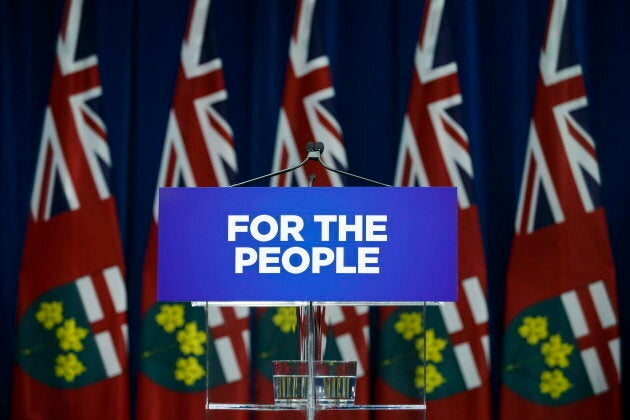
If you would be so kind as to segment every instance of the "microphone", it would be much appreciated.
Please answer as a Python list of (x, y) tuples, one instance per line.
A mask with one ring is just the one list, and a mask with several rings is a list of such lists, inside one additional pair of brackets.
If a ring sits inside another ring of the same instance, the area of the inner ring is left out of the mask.
[(307, 159), (310, 160), (314, 160), (319, 161), (319, 160), (324, 149), (323, 143), (319, 142), (314, 142), (310, 141), (306, 143), (306, 147)]

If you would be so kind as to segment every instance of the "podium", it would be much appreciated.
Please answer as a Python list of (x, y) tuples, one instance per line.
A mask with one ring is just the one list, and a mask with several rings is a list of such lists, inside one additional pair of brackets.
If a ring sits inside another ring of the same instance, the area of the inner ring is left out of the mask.
[[(274, 404), (212, 402), (208, 390), (205, 410), (303, 411), (310, 420), (326, 410), (415, 410), (423, 418), (427, 408), (424, 392), (419, 392), (418, 404), (364, 405), (341, 399), (324, 400), (316, 371), (322, 354), (321, 329), (326, 307), (349, 305), (386, 306), (425, 306), (457, 299), (457, 196), (455, 188), (384, 188), (380, 187), (308, 188), (161, 188), (159, 194), (158, 301), (192, 302), (208, 311), (218, 307), (290, 306), (299, 309), (301, 358), (305, 368), (304, 397), (290, 401), (278, 397)], [(212, 370), (206, 365), (206, 375)], [(357, 389), (357, 393), (369, 391)]]

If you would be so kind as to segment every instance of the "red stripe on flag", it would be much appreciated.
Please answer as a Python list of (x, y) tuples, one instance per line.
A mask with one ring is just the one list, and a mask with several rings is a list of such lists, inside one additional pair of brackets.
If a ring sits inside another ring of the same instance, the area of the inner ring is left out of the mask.
[[(469, 343), (479, 374), (483, 381), (487, 376), (486, 370), (487, 368), (486, 355), (481, 340), (482, 334), (480, 334), (481, 327), (475, 324), (470, 308), (463, 296), (465, 296), (460, 284), (459, 294), (460, 298), (456, 304), (463, 326), (462, 330), (453, 333), (449, 335), (449, 340), (453, 346), (464, 343)], [(486, 323), (481, 325), (488, 325)]]
[[(62, 74), (59, 62), (57, 61), (54, 66), (53, 79), (51, 85), (51, 89), (49, 97), (49, 104), (54, 107), (59, 111), (68, 112), (68, 119), (72, 118), (69, 98), (76, 94), (84, 93), (92, 89), (101, 87), (100, 76), (98, 65), (94, 65), (85, 69), (65, 75)], [(64, 136), (59, 137), (64, 139)]]
[(334, 135), (337, 140), (341, 142), (342, 141), (341, 137), (341, 133), (339, 131), (329, 120), (329, 119), (318, 110), (316, 110), (316, 114), (319, 121), (327, 130), (330, 134)]
[(243, 331), (249, 330), (249, 317), (237, 319), (234, 308), (219, 308), (224, 321), (222, 324), (211, 327), (212, 338), (215, 340), (222, 337), (228, 337), (230, 340), (234, 349), (240, 368), (243, 373), (243, 377), (247, 376), (247, 371), (248, 363), (246, 343), (244, 342), (242, 334)]
[(456, 131), (448, 120), (442, 119), (443, 126), (448, 134), (470, 155), (470, 150), (468, 142), (461, 136), (459, 132)]
[(412, 178), (411, 170), (411, 158), (410, 153), (406, 152), (405, 155), (403, 170), (403, 177), (400, 185), (403, 186), (409, 186)]
[(81, 110), (81, 114), (86, 124), (100, 137), (104, 140), (106, 141), (107, 132), (103, 129), (105, 128), (100, 127), (92, 117), (88, 114), (85, 111)]
[[(297, 42), (299, 27), (300, 19), (296, 18), (293, 23), (292, 33), (291, 38), (292, 36), (292, 41)], [(296, 16), (302, 15), (301, 14), (301, 10), (303, 6), (303, 0), (298, 0), (296, 12)]]
[(422, 37), (426, 30), (426, 25), (428, 18), (429, 13), (431, 4), (431, 0), (427, 0), (424, 5), (424, 9), (422, 15), (422, 19), (420, 27), (420, 32), (418, 41), (418, 45), (420, 48), (424, 44), (424, 40)]
[(47, 142), (41, 146), (46, 148), (46, 155), (43, 176), (40, 191), (34, 191), (33, 194), (40, 194), (39, 206), (37, 210), (37, 216), (36, 214), (38, 220), (44, 220), (46, 212), (47, 203), (52, 200), (52, 191), (50, 191), (48, 187), (51, 180), (52, 175), (51, 170), (53, 157), (53, 153), (51, 148), (47, 146)]
[(232, 147), (234, 146), (232, 137), (231, 136), (217, 120), (213, 117), (209, 115), (208, 117), (210, 121), (211, 125), (219, 134), (223, 139), (225, 141), (229, 143)]
[(567, 124), (570, 135), (575, 139), (588, 154), (595, 159), (597, 160), (596, 151), (593, 145), (588, 141), (584, 137), (576, 128), (571, 120), (567, 120), (568, 124)]
[(66, 32), (68, 29), (68, 23), (71, 5), (73, 3), (69, 1), (65, 1), (64, 4), (61, 24), (60, 27), (60, 32), (59, 36), (65, 39), (66, 37)]
[(91, 275), (94, 288), (103, 313), (103, 319), (91, 323), (92, 332), (96, 334), (107, 330), (111, 335), (115, 347), (119, 362), (123, 367), (126, 364), (127, 354), (124, 337), (120, 327), (126, 324), (126, 311), (117, 313), (108, 287), (102, 272), (98, 271)]
[(535, 180), (537, 167), (537, 163), (532, 152), (530, 155), (529, 166), (526, 173), (527, 179), (527, 183), (524, 192), (524, 201), (522, 207), (521, 219), (520, 223), (519, 230), (522, 234), (527, 232), (528, 221), (532, 210), (532, 204), (534, 184)]
[(164, 186), (174, 186), (175, 170), (176, 161), (177, 159), (176, 154), (177, 152), (174, 144), (170, 144), (171, 150), (168, 154), (169, 158), (166, 174), (164, 182)]
[(331, 326), (335, 337), (345, 334), (350, 334), (355, 345), (358, 354), (361, 359), (361, 363), (367, 373), (369, 362), (367, 359), (367, 344), (366, 339), (363, 333), (363, 328), (368, 326), (369, 320), (369, 312), (359, 315), (354, 307), (340, 307), (340, 309), (343, 314), (344, 320)]
[(616, 324), (607, 328), (602, 327), (588, 288), (587, 286), (576, 289), (579, 302), (585, 317), (588, 328), (588, 335), (576, 339), (579, 349), (584, 350), (593, 346), (596, 350), (609, 386), (611, 387), (618, 383), (620, 378), (618, 378), (616, 367), (608, 346), (609, 341), (615, 338), (619, 338), (618, 328)]

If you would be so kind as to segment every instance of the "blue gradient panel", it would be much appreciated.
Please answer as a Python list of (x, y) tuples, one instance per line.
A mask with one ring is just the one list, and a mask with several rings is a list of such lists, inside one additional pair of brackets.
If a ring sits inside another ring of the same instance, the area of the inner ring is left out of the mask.
[[(297, 188), (161, 188), (159, 194), (158, 295), (160, 301), (270, 302), (315, 301), (338, 302), (386, 302), (456, 301), (457, 297), (457, 197), (455, 188), (368, 188), (364, 187), (324, 188)], [(294, 233), (282, 237), (283, 215), (286, 226)], [(322, 218), (330, 222), (315, 222)]]

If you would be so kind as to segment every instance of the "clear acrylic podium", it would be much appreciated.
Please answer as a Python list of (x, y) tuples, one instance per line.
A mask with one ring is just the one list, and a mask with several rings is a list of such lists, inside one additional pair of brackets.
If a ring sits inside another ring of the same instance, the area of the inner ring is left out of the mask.
[[(261, 404), (248, 401), (244, 402), (217, 402), (213, 400), (211, 387), (207, 385), (211, 383), (212, 368), (208, 357), (206, 357), (206, 418), (212, 418), (212, 412), (219, 411), (282, 412), (301, 412), (306, 419), (316, 419), (321, 411), (344, 411), (348, 412), (357, 411), (387, 411), (393, 414), (402, 411), (417, 413), (417, 419), (426, 419), (426, 383), (418, 389), (417, 403), (411, 404), (400, 403), (384, 404), (365, 404), (345, 403), (341, 404), (327, 403), (323, 404), (318, 401), (315, 390), (315, 376), (313, 365), (318, 359), (318, 353), (323, 353), (321, 337), (318, 333), (321, 329), (321, 323), (325, 321), (324, 316), (325, 308), (332, 305), (351, 306), (366, 305), (372, 307), (384, 306), (409, 307), (417, 307), (423, 313), (422, 319), (421, 338), (426, 344), (424, 323), (427, 306), (440, 305), (436, 302), (344, 302), (343, 304), (326, 302), (294, 302), (290, 305), (295, 307), (298, 313), (298, 324), (300, 331), (300, 352), (304, 361), (306, 361), (309, 367), (306, 379), (306, 399), (302, 402)], [(204, 308), (207, 314), (212, 307), (229, 306), (216, 302), (192, 302), (192, 306), (199, 306)], [(269, 302), (266, 306), (274, 307), (279, 306), (287, 307), (287, 302)], [(419, 366), (426, 369), (426, 356), (423, 348)], [(206, 350), (212, 345), (209, 332), (207, 336)], [(356, 396), (363, 392), (370, 392), (365, 389), (356, 389)], [(251, 308), (250, 303), (241, 305)]]
[[(430, 302), (457, 300), (457, 194), (455, 188), (310, 188), (161, 188), (159, 202), (160, 223), (158, 245), (158, 301), (191, 302), (206, 309), (206, 317), (218, 307), (295, 307), (299, 314), (300, 360), (306, 362), (305, 395), (297, 401), (260, 404), (255, 401), (215, 401), (210, 385), (206, 387), (206, 418), (219, 411), (280, 412), (304, 413), (302, 417), (311, 420), (326, 412), (399, 411), (416, 414), (419, 419), (426, 418), (427, 358), (424, 319), (421, 315), (419, 361), (416, 367), (422, 369), (418, 392), (400, 403), (375, 404), (322, 402), (317, 396), (316, 362), (323, 358), (321, 330), (325, 323), (324, 311), (332, 306), (417, 306), (423, 314)], [(206, 385), (212, 384), (209, 354), (212, 343), (206, 342)], [(357, 397), (368, 394), (371, 390), (356, 388)], [(211, 333), (207, 328), (206, 338), (210, 341)]]

